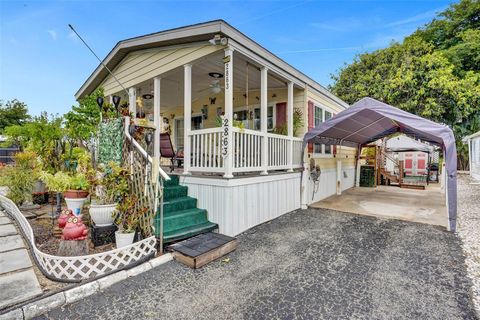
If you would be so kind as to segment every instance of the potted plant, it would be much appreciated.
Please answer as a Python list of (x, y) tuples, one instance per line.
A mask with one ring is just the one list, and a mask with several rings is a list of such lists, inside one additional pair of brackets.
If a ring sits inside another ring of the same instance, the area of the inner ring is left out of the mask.
[(93, 223), (97, 226), (105, 226), (113, 224), (118, 202), (128, 195), (128, 187), (129, 171), (115, 163), (111, 161), (108, 166), (101, 169), (97, 174), (94, 180), (93, 185), (95, 189), (95, 199), (92, 199), (92, 204), (90, 205), (89, 212)]
[(86, 176), (82, 173), (78, 173), (72, 176), (68, 176), (69, 180), (67, 189), (63, 193), (65, 199), (84, 199), (88, 197), (90, 184)]
[(139, 225), (139, 219), (147, 209), (145, 208), (137, 208), (137, 197), (133, 196), (125, 197), (118, 203), (117, 208), (118, 212), (116, 217), (115, 222), (118, 227), (118, 231), (115, 232), (116, 245), (118, 249), (119, 248), (127, 246), (133, 243), (136, 231)]
[(46, 185), (49, 190), (59, 193), (63, 193), (67, 206), (75, 215), (79, 216), (84, 203), (87, 199), (89, 186), (88, 178), (82, 173), (78, 173), (72, 176), (71, 176), (64, 172), (60, 171), (53, 175), (47, 172), (42, 172), (40, 178)]

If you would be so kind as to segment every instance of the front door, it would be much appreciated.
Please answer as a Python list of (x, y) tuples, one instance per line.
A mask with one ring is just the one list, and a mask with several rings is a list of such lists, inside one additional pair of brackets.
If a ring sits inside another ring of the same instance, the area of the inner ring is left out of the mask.
[(404, 170), (406, 175), (413, 175), (413, 169), (414, 171), (413, 164), (414, 153), (410, 152), (408, 152), (404, 154)]
[(427, 154), (423, 152), (407, 152), (404, 156), (404, 164), (405, 174), (408, 175), (415, 176), (420, 175), (424, 175), (426, 174)]

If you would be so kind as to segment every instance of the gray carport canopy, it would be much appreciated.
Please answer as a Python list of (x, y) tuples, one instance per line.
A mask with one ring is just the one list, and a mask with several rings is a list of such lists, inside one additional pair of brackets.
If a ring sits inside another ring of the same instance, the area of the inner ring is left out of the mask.
[(341, 145), (353, 147), (359, 147), (395, 133), (400, 132), (412, 137), (438, 145), (443, 150), (447, 173), (447, 196), (449, 223), (449, 229), (455, 232), (456, 224), (457, 202), (457, 158), (455, 140), (452, 130), (448, 126), (436, 123), (374, 99), (367, 97), (360, 100), (350, 107), (306, 133), (303, 141), (304, 147), (309, 142), (330, 145)]

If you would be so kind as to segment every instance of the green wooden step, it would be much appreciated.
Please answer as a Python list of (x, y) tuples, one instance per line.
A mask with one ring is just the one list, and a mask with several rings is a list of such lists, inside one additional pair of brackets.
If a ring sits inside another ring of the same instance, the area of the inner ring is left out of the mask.
[(177, 198), (184, 197), (188, 195), (188, 187), (179, 185), (175, 185), (177, 186), (172, 186), (164, 187), (164, 192), (163, 197), (164, 195), (164, 201), (168, 201)]
[(179, 185), (179, 176), (177, 175), (169, 175), (170, 179), (171, 180), (164, 181), (164, 187), (175, 186)]
[(163, 204), (163, 211), (164, 215), (168, 215), (168, 214), (176, 211), (180, 211), (188, 209), (193, 209), (197, 207), (197, 199), (191, 197), (185, 196), (186, 197), (181, 197), (169, 200), (170, 201), (165, 201)]
[(175, 214), (169, 215), (164, 217), (164, 232), (168, 232), (174, 230), (180, 229), (208, 222), (207, 215), (207, 211), (203, 209), (194, 208), (196, 209), (191, 209), (180, 211), (176, 211)]
[(218, 225), (214, 223), (210, 222), (206, 222), (201, 224), (193, 226), (175, 230), (164, 233), (164, 242), (167, 243), (174, 241), (185, 239), (196, 235), (212, 231), (218, 229)]

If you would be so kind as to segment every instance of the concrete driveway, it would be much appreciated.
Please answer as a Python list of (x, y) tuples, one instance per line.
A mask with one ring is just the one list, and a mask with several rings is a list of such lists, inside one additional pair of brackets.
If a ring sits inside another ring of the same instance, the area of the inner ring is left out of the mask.
[(375, 188), (359, 187), (346, 190), (340, 195), (335, 195), (310, 205), (313, 208), (320, 208), (380, 217), (385, 218), (394, 218), (409, 221), (424, 223), (442, 226), (446, 228), (448, 219), (447, 209), (445, 205), (445, 197), (441, 192), (439, 184), (431, 184), (424, 190), (416, 190), (400, 188), (395, 186), (378, 186)]
[(291, 213), (252, 229), (239, 236), (239, 248), (229, 255), (229, 262), (216, 261), (198, 270), (192, 270), (173, 261), (115, 285), (103, 292), (61, 309), (54, 310), (45, 316), (51, 319), (285, 319), (476, 319), (469, 292), (471, 284), (466, 275), (460, 242), (455, 235), (435, 226), (395, 220), (389, 220), (317, 209), (309, 209)]

